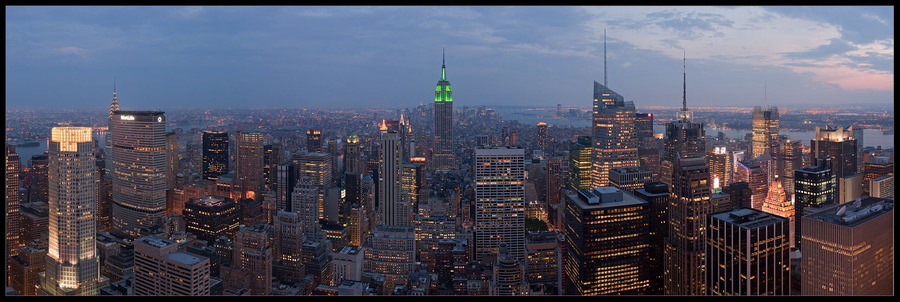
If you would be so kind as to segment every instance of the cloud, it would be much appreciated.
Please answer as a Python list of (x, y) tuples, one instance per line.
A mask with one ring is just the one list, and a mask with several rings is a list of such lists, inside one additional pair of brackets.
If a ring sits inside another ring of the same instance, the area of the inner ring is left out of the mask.
[(194, 18), (204, 11), (204, 7), (192, 6), (188, 6), (186, 7), (178, 7), (173, 13), (178, 17), (186, 19)]
[(59, 48), (56, 50), (60, 53), (65, 54), (70, 54), (84, 57), (85, 55), (86, 57), (86, 53), (85, 49), (79, 47), (73, 46), (67, 46), (65, 47)]
[(873, 20), (883, 24), (887, 25), (888, 22), (885, 20), (874, 14), (866, 13), (865, 12), (862, 16), (867, 19)]
[(812, 59), (811, 54), (837, 41), (843, 41), (843, 29), (840, 25), (788, 16), (759, 7), (687, 7), (669, 8), (647, 7), (642, 11), (628, 9), (587, 7), (581, 9), (593, 16), (585, 25), (593, 31), (594, 39), (602, 39), (603, 30), (607, 28), (609, 36), (632, 45), (638, 49), (649, 50), (674, 58), (681, 58), (684, 50), (687, 57), (740, 65), (785, 67), (796, 73), (811, 74), (814, 80), (837, 85), (846, 90), (867, 89), (893, 91), (893, 72), (875, 69), (861, 62), (856, 62), (850, 57), (866, 57), (870, 56), (893, 57), (893, 39), (880, 40), (867, 44), (851, 44), (855, 50), (837, 54), (828, 60)]
[(851, 42), (849, 43), (853, 46), (857, 49), (850, 51), (846, 52), (847, 55), (857, 57), (881, 56), (891, 58), (893, 58), (893, 39), (887, 39), (885, 40), (878, 40), (868, 44), (855, 44)]

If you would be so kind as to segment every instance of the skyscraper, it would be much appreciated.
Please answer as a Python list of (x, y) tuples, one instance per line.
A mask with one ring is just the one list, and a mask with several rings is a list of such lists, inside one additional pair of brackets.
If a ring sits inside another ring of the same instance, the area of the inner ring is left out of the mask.
[(274, 234), (273, 255), (275, 262), (273, 265), (273, 274), (281, 283), (291, 284), (300, 282), (305, 273), (305, 269), (302, 256), (303, 239), (302, 224), (298, 213), (279, 210), (274, 218)]
[(415, 231), (413, 227), (409, 226), (396, 226), (379, 224), (375, 228), (369, 235), (364, 248), (364, 266), (363, 271), (376, 273), (384, 275), (384, 288), (392, 290), (396, 284), (405, 284), (410, 274), (415, 268)]
[(173, 132), (166, 132), (166, 189), (174, 189), (176, 182), (176, 175), (179, 171), (178, 164), (179, 160), (178, 149), (178, 143), (176, 134)]
[(763, 212), (771, 214), (788, 219), (789, 238), (790, 248), (795, 246), (794, 240), (795, 236), (794, 232), (795, 228), (795, 222), (796, 218), (794, 206), (791, 201), (786, 195), (780, 180), (776, 180), (770, 187), (767, 197), (762, 207)]
[(878, 197), (885, 198), (894, 196), (894, 179), (893, 174), (870, 179), (869, 185), (871, 197)]
[(576, 142), (571, 143), (569, 155), (570, 165), (569, 163), (570, 171), (568, 181), (568, 189), (575, 190), (590, 189), (591, 185), (591, 153), (592, 151), (591, 136), (579, 136)]
[(778, 171), (779, 177), (782, 181), (787, 198), (791, 201), (794, 197), (794, 171), (798, 169), (802, 168), (802, 147), (803, 147), (801, 142), (797, 140), (787, 140), (782, 147), (780, 154), (779, 162), (781, 163), (781, 169)]
[(49, 244), (45, 267), (46, 271), (40, 275), (40, 288), (49, 295), (95, 295), (106, 280), (99, 273), (99, 261), (96, 248), (96, 191), (95, 180), (97, 173), (93, 154), (94, 145), (89, 127), (53, 127), (51, 131), (51, 139), (49, 143)]
[(884, 176), (893, 174), (894, 167), (893, 162), (884, 157), (875, 157), (875, 159), (864, 164), (863, 171), (864, 174), (862, 182), (863, 190), (863, 195), (872, 196), (872, 191), (870, 188), (870, 181), (873, 179)]
[(665, 137), (665, 147), (662, 160), (660, 164), (660, 178), (662, 182), (667, 184), (671, 187), (674, 183), (673, 176), (678, 173), (673, 171), (678, 156), (689, 157), (702, 156), (706, 155), (704, 138), (705, 134), (704, 125), (701, 123), (695, 123), (691, 121), (693, 113), (689, 111), (686, 105), (686, 71), (684, 75), (683, 107), (677, 114), (676, 119), (666, 124)]
[(216, 241), (219, 237), (224, 236), (231, 238), (236, 234), (241, 223), (241, 218), (239, 214), (238, 204), (230, 198), (217, 196), (206, 196), (196, 199), (193, 198), (184, 204), (184, 209), (182, 213), (184, 217), (186, 232), (194, 234), (197, 238), (205, 241), (210, 245)]
[(715, 191), (720, 191), (730, 183), (732, 175), (728, 169), (730, 162), (728, 159), (728, 155), (726, 151), (726, 147), (715, 147), (712, 153), (707, 153), (706, 157), (710, 172), (710, 180), (711, 188)]
[(401, 207), (402, 198), (401, 194), (402, 188), (402, 152), (398, 132), (388, 130), (382, 132), (382, 138), (379, 153), (378, 178), (379, 210), (381, 214), (381, 219), (380, 223), (388, 225), (396, 225), (411, 226), (409, 223), (409, 217), (412, 213), (402, 213)]
[(668, 205), (672, 197), (668, 190), (668, 186), (660, 182), (646, 183), (643, 188), (635, 190), (634, 195), (639, 198), (649, 203), (649, 253), (648, 257), (650, 277), (650, 285), (647, 294), (660, 295), (664, 294), (664, 288), (666, 239), (669, 231), (668, 222)]
[(763, 295), (767, 296), (778, 295), (785, 296), (790, 295), (790, 267), (788, 225), (788, 219), (780, 216), (746, 208), (742, 208), (729, 211), (710, 214), (708, 228), (706, 235), (706, 284), (709, 295), (731, 296), (738, 295)]
[(319, 207), (318, 214), (318, 219), (324, 219), (325, 190), (332, 185), (331, 160), (330, 154), (326, 153), (307, 153), (296, 154), (293, 159), (294, 164), (297, 170), (297, 179), (307, 178), (312, 179), (313, 183), (317, 188), (317, 192), (316, 196)]
[(481, 261), (485, 256), (497, 254), (500, 241), (507, 243), (509, 254), (519, 259), (524, 259), (525, 225), (525, 158), (524, 149), (516, 147), (494, 147), (486, 149), (475, 148), (475, 217), (474, 221), (475, 237), (475, 261)]
[(837, 195), (836, 184), (836, 178), (831, 169), (831, 159), (817, 159), (815, 166), (810, 166), (795, 170), (794, 175), (795, 190), (794, 207), (794, 212), (797, 219), (795, 222), (795, 233), (794, 243), (796, 248), (801, 248), (802, 232), (801, 224), (806, 220), (800, 219), (835, 203)]
[(603, 85), (594, 81), (594, 94), (592, 136), (591, 187), (602, 187), (609, 186), (608, 170), (612, 168), (635, 166), (639, 165), (637, 151), (638, 143), (635, 128), (635, 107), (632, 101), (626, 102), (622, 96)]
[(207, 130), (201, 133), (202, 141), (202, 178), (209, 180), (216, 181), (219, 175), (228, 174), (228, 163), (229, 159), (228, 152), (229, 148), (228, 143), (228, 132)]
[(705, 243), (707, 215), (712, 212), (714, 205), (710, 199), (710, 189), (708, 183), (709, 172), (704, 157), (679, 157), (676, 162), (672, 196), (668, 209), (669, 217), (669, 230), (665, 250), (666, 264), (664, 286), (666, 295), (706, 295), (705, 274), (706, 254), (704, 249)]
[(752, 115), (752, 135), (751, 158), (756, 158), (766, 153), (772, 153), (779, 130), (779, 115), (777, 107), (769, 107), (765, 110), (758, 106), (755, 106)]
[(150, 226), (158, 219), (165, 215), (166, 203), (166, 137), (164, 112), (155, 111), (115, 111), (110, 119), (110, 131), (112, 135), (112, 172), (113, 176), (112, 197), (112, 216), (113, 228), (132, 236), (138, 237), (140, 228)]
[(19, 227), (20, 217), (19, 208), (20, 204), (19, 195), (19, 175), (21, 172), (21, 163), (18, 155), (15, 150), (15, 146), (6, 143), (6, 172), (5, 176), (6, 190), (5, 219), (6, 241), (7, 245), (6, 250), (6, 260), (18, 254), (19, 246)]
[(242, 226), (235, 236), (233, 251), (234, 254), (231, 266), (249, 273), (248, 282), (241, 284), (250, 290), (250, 294), (255, 295), (268, 295), (272, 289), (272, 266), (273, 262), (272, 249), (268, 239), (266, 223), (246, 227)]
[(434, 138), (433, 165), (434, 169), (454, 169), (453, 128), (453, 102), (451, 85), (446, 76), (446, 70), (445, 59), (442, 58), (442, 74), (441, 78), (437, 83), (435, 92), (434, 115), (434, 129), (435, 133)]
[(344, 169), (346, 174), (357, 174), (364, 173), (363, 163), (362, 161), (360, 147), (360, 141), (359, 137), (355, 134), (351, 134), (347, 139), (346, 143), (344, 146)]
[[(48, 193), (48, 157), (47, 153), (33, 155), (29, 160), (29, 166), (31, 170), (31, 185), (29, 188), (29, 202), (47, 202), (49, 198)], [(18, 181), (18, 179), (12, 180), (6, 178), (10, 181)], [(7, 192), (15, 192), (8, 189), (7, 189)], [(8, 160), (7, 163), (15, 163)]]
[(550, 153), (548, 149), (550, 139), (548, 131), (548, 124), (545, 122), (538, 122), (537, 125), (536, 140), (538, 150), (542, 150), (546, 153)]
[(178, 250), (179, 245), (176, 241), (150, 236), (135, 239), (134, 244), (135, 265), (134, 270), (134, 295), (141, 296), (210, 296), (210, 261), (208, 257)]
[(307, 144), (306, 146), (307, 152), (324, 152), (322, 141), (322, 136), (321, 129), (307, 129)]
[(272, 144), (268, 144), (264, 146), (263, 164), (264, 162), (263, 171), (263, 178), (264, 176), (267, 191), (270, 190), (275, 191), (277, 187), (277, 167), (284, 162), (284, 152), (283, 145), (279, 142), (273, 142)]
[(814, 162), (816, 158), (831, 158), (832, 162), (832, 170), (837, 178), (843, 178), (857, 173), (858, 166), (857, 162), (858, 150), (858, 142), (857, 138), (862, 131), (850, 126), (846, 128), (841, 127), (833, 128), (826, 126), (826, 128), (815, 127), (815, 138), (810, 141), (810, 161)]
[(505, 296), (526, 295), (528, 291), (528, 284), (526, 281), (523, 260), (518, 260), (507, 252), (507, 243), (500, 243), (498, 248), (499, 250), (493, 268), (490, 292), (492, 296)]
[(651, 279), (649, 260), (650, 238), (649, 224), (650, 216), (650, 206), (648, 202), (613, 187), (604, 187), (591, 190), (566, 191), (566, 206), (565, 231), (566, 245), (565, 272), (568, 278), (566, 294), (591, 295), (607, 295), (611, 294), (636, 295), (648, 293)]
[(259, 195), (264, 187), (263, 169), (264, 163), (263, 159), (264, 155), (264, 147), (263, 134), (256, 131), (239, 131), (235, 133), (235, 148), (236, 152), (235, 161), (235, 175), (242, 187), (244, 191), (254, 191)]
[(894, 225), (893, 200), (871, 197), (864, 197), (847, 204), (828, 206), (815, 213), (802, 217), (804, 227), (801, 235), (804, 246), (801, 264), (801, 294), (805, 296), (810, 295), (851, 295), (855, 296), (870, 295), (894, 295)]

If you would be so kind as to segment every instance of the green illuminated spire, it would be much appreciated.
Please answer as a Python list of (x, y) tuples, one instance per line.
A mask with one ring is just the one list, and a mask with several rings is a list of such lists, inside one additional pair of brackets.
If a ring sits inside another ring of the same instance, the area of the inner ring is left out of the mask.
[(445, 48), (442, 48), (442, 76), (441, 80), (444, 81), (446, 81), (446, 75), (445, 56)]

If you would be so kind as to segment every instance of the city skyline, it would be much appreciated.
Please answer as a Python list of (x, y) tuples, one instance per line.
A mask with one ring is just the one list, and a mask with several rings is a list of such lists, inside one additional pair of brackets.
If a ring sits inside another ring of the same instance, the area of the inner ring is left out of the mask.
[(446, 46), (446, 61), (456, 89), (458, 105), (589, 106), (592, 97), (585, 87), (593, 81), (604, 82), (637, 106), (678, 106), (682, 100), (681, 57), (689, 61), (688, 100), (691, 106), (734, 105), (746, 106), (823, 104), (832, 106), (853, 98), (858, 103), (893, 104), (893, 10), (890, 6), (812, 7), (694, 7), (607, 6), (593, 7), (466, 7), (462, 6), (290, 7), (37, 7), (7, 6), (7, 109), (32, 108), (108, 108), (110, 93), (116, 85), (128, 110), (164, 110), (171, 107), (193, 106), (203, 108), (272, 108), (409, 107), (430, 102), (429, 86), (438, 73), (438, 52)]

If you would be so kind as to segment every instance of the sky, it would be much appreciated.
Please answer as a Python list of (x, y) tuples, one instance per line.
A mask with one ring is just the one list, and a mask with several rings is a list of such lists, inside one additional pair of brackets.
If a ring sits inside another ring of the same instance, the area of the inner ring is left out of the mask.
[(455, 107), (485, 105), (494, 106), (591, 107), (593, 80), (604, 84), (604, 54), (607, 85), (637, 106), (680, 106), (685, 86), (688, 106), (772, 106), (864, 104), (894, 105), (894, 10), (892, 6), (784, 6), (762, 7), (686, 6), (536, 6), (336, 6), (332, 7), (294, 6), (75, 6), (6, 6), (6, 108), (52, 108), (108, 110), (114, 87), (122, 110), (169, 110), (173, 108), (408, 108), (433, 101), (434, 88), (441, 75), (442, 54), (446, 55), (447, 77), (453, 86)]

